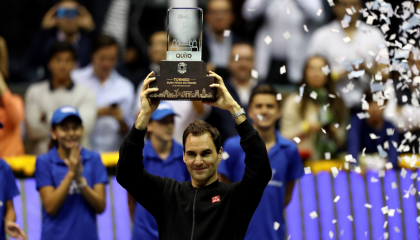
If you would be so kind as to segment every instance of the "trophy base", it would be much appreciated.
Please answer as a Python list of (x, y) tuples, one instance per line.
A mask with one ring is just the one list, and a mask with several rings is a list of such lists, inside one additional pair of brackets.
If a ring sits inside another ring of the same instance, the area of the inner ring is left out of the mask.
[(149, 88), (158, 87), (160, 91), (149, 94), (149, 98), (153, 99), (168, 100), (179, 100), (202, 101), (202, 100), (209, 101), (215, 101), (217, 96), (217, 88), (210, 88), (209, 84), (218, 83), (216, 78), (212, 76), (205, 76), (206, 70), (206, 65), (204, 61), (169, 61), (165, 60), (160, 63), (161, 75), (156, 75), (156, 80), (149, 84)]

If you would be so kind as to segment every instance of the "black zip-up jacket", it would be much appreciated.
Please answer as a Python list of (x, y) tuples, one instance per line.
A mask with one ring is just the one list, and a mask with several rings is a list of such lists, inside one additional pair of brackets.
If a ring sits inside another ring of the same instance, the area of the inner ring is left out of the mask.
[(158, 226), (159, 240), (243, 240), (250, 221), (260, 201), (264, 190), (271, 178), (272, 172), (264, 141), (247, 120), (235, 126), (241, 138), (241, 147), (246, 153), (245, 162), (246, 166), (244, 175), (241, 181), (228, 185), (217, 181), (205, 187), (199, 189), (192, 186), (191, 181), (180, 183), (173, 179), (156, 176), (149, 173), (144, 169), (142, 152), (144, 145), (144, 137), (147, 130), (139, 130), (133, 127), (120, 147), (116, 176), (119, 183), (146, 209), (154, 216)]

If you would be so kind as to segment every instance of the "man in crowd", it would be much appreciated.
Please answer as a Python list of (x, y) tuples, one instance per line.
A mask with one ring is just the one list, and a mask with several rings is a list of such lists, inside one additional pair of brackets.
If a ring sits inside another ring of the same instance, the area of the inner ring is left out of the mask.
[(214, 76), (218, 83), (210, 85), (218, 90), (218, 100), (204, 103), (227, 110), (231, 113), (236, 123), (236, 128), (241, 138), (241, 145), (246, 154), (245, 162), (246, 168), (242, 181), (231, 185), (226, 185), (217, 180), (217, 167), (221, 160), (223, 151), (218, 130), (204, 121), (197, 120), (189, 125), (185, 130), (183, 136), (183, 158), (191, 177), (191, 181), (180, 183), (174, 179), (164, 178), (150, 174), (144, 168), (143, 158), (144, 138), (150, 117), (159, 105), (159, 101), (148, 99), (148, 94), (158, 91), (158, 88), (148, 88), (150, 82), (156, 80), (151, 72), (146, 78), (141, 92), (141, 110), (133, 127), (122, 144), (120, 150), (120, 156), (117, 167), (117, 181), (147, 210), (153, 215), (158, 225), (159, 237), (163, 239), (239, 239), (243, 239), (253, 214), (261, 199), (264, 190), (271, 177), (271, 169), (265, 144), (258, 133), (245, 117), (244, 111), (228, 92), (221, 77), (210, 71), (210, 76)]
[[(243, 106), (245, 110), (247, 110), (249, 97), (252, 90), (259, 82), (251, 76), (251, 72), (254, 66), (254, 51), (252, 45), (246, 42), (238, 42), (233, 45), (230, 54), (229, 69), (230, 77), (225, 83), (226, 87), (231, 94), (233, 98)], [(228, 113), (217, 108), (212, 108), (210, 116), (205, 120), (219, 129), (222, 134), (222, 143), (228, 138), (236, 135), (236, 131), (228, 125), (229, 123), (233, 124), (233, 120)]]
[(4, 78), (0, 70), (0, 136), (0, 158), (5, 157), (23, 155), (24, 153), (24, 149), (21, 132), (21, 124), (24, 120), (24, 110), (23, 101), (21, 97), (15, 94), (12, 94), (8, 88)]
[(75, 67), (85, 67), (90, 61), (89, 53), (90, 41), (90, 37), (88, 33), (92, 31), (95, 27), (95, 25), (90, 14), (85, 7), (72, 0), (62, 0), (53, 6), (45, 15), (41, 24), (41, 29), (39, 33), (36, 37), (28, 53), (27, 59), (29, 66), (35, 67), (44, 66), (46, 72), (49, 68), (43, 65), (47, 62), (47, 56), (52, 44), (57, 41), (64, 41), (69, 43), (75, 48), (78, 55), (78, 60), (75, 65)]
[[(310, 56), (317, 55), (325, 56), (330, 65), (331, 75), (333, 79), (338, 81), (336, 85), (337, 89), (341, 94), (346, 106), (353, 109), (352, 114), (357, 113), (360, 105), (360, 100), (364, 92), (369, 86), (369, 82), (372, 78), (366, 74), (375, 75), (379, 72), (381, 79), (387, 79), (387, 75), (386, 71), (380, 71), (388, 67), (388, 54), (383, 35), (380, 30), (373, 27), (359, 20), (362, 4), (362, 0), (334, 0), (335, 5), (333, 9), (336, 19), (330, 23), (318, 29), (313, 35), (308, 51)], [(347, 15), (346, 9), (352, 9), (352, 15)], [(373, 57), (371, 51), (375, 54)], [(377, 63), (374, 58), (378, 59)]]
[(113, 38), (105, 35), (100, 35), (92, 42), (91, 51), (92, 63), (84, 68), (72, 71), (72, 78), (76, 83), (94, 90), (96, 97), (97, 114), (98, 118), (90, 135), (90, 145), (92, 150), (97, 151), (117, 151), (124, 135), (128, 132), (129, 128), (134, 122), (132, 119), (131, 114), (134, 97), (134, 88), (131, 82), (122, 76), (114, 69), (117, 62), (119, 49), (117, 41)]
[(77, 54), (72, 45), (66, 42), (56, 42), (51, 47), (49, 54), (48, 67), (51, 73), (51, 79), (32, 84), (28, 88), (25, 98), (25, 106), (26, 114), (25, 118), (27, 135), (31, 146), (30, 154), (41, 154), (47, 152), (50, 139), (50, 121), (55, 110), (64, 105), (70, 105), (75, 107), (80, 111), (84, 126), (85, 134), (82, 140), (82, 146), (89, 148), (88, 135), (92, 130), (96, 117), (96, 112), (92, 110), (96, 108), (96, 101), (95, 94), (92, 90), (80, 85), (74, 84), (73, 79), (70, 74), (77, 60)]
[[(270, 85), (264, 84), (256, 87), (252, 92), (249, 100), (248, 115), (252, 120), (254, 128), (256, 129), (263, 140), (267, 149), (272, 171), (272, 178), (264, 192), (262, 199), (249, 225), (245, 239), (266, 239), (279, 240), (284, 239), (286, 232), (286, 227), (284, 217), (284, 210), (291, 200), (293, 190), (295, 183), (303, 174), (303, 165), (297, 147), (295, 143), (282, 137), (275, 128), (276, 123), (281, 114), (281, 105), (279, 100), (277, 100), (277, 91)], [(244, 161), (245, 157), (245, 152), (241, 150), (240, 136), (235, 136), (227, 140), (224, 145), (225, 159), (221, 161), (218, 171), (220, 181), (229, 184), (233, 182), (237, 182), (241, 180), (246, 168)], [(273, 222), (278, 222), (280, 225), (278, 229), (273, 228)]]

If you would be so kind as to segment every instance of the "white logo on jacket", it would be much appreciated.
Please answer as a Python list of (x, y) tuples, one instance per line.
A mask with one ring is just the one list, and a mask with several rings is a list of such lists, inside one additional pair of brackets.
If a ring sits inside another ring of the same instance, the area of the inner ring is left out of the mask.
[(268, 186), (272, 186), (281, 188), (283, 186), (283, 182), (277, 180), (273, 180), (274, 176), (276, 173), (276, 169), (272, 169), (272, 176), (270, 182), (269, 180)]

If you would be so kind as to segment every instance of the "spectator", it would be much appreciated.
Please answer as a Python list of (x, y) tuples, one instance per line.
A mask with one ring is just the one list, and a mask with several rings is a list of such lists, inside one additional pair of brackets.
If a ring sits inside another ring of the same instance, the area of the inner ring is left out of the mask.
[(145, 67), (141, 67), (141, 61), (139, 61), (139, 53), (134, 47), (128, 48), (125, 54), (124, 63), (118, 67), (118, 71), (125, 77), (129, 79), (133, 82), (134, 86), (138, 86), (147, 74), (153, 71), (158, 75), (160, 74), (160, 63), (162, 60), (166, 60), (167, 40), (167, 35), (166, 31), (158, 31), (153, 33), (149, 39), (148, 54), (149, 59), (150, 63)]
[(16, 220), (16, 215), (13, 204), (13, 198), (19, 195), (19, 191), (17, 187), (16, 182), (12, 170), (8, 164), (2, 159), (0, 159), (0, 202), (3, 204), (0, 207), (0, 240), (6, 240), (5, 232), (12, 237), (16, 239), (26, 240), (26, 235), (15, 222)]
[(54, 112), (58, 108), (64, 105), (72, 105), (78, 108), (84, 121), (85, 135), (82, 139), (81, 142), (84, 147), (89, 147), (88, 135), (92, 130), (96, 118), (95, 105), (95, 96), (94, 92), (87, 88), (79, 85), (75, 85), (70, 74), (71, 70), (74, 68), (77, 57), (74, 48), (68, 42), (57, 42), (52, 45), (49, 54), (48, 67), (51, 73), (51, 79), (36, 83), (30, 85), (26, 93), (25, 101), (26, 113), (26, 128), (32, 154), (40, 154), (48, 152), (49, 132), (49, 123)]
[[(230, 76), (225, 83), (226, 87), (234, 99), (236, 101), (246, 110), (248, 106), (248, 101), (252, 90), (257, 84), (259, 82), (250, 75), (254, 65), (254, 51), (251, 44), (244, 42), (239, 42), (234, 44), (233, 45), (230, 54), (229, 68)], [(206, 121), (217, 128), (221, 133), (222, 139), (222, 143), (228, 138), (237, 134), (236, 130), (230, 127), (229, 123), (234, 124), (234, 121), (228, 112), (213, 107), (209, 116)]]
[[(301, 70), (305, 63), (302, 57), (306, 52), (306, 47), (309, 36), (304, 30), (305, 22), (309, 27), (309, 32), (312, 31), (316, 24), (320, 24), (323, 20), (325, 14), (318, 16), (317, 12), (323, 9), (321, 0), (299, 0), (295, 1), (291, 0), (276, 1), (262, 0), (246, 0), (242, 9), (243, 18), (249, 21), (264, 16), (264, 23), (258, 31), (255, 40), (256, 64), (255, 68), (258, 72), (258, 78), (264, 80), (270, 83), (281, 84), (297, 83), (301, 78)], [(286, 66), (287, 72), (280, 75), (280, 67)]]
[(205, 21), (206, 23), (203, 34), (204, 43), (208, 48), (209, 55), (208, 66), (208, 70), (216, 71), (220, 74), (225, 75), (227, 74), (231, 49), (233, 43), (238, 40), (234, 32), (229, 32), (229, 35), (225, 36), (225, 31), (231, 31), (232, 24), (235, 18), (232, 7), (232, 2), (228, 0), (210, 0), (207, 4), (207, 8), (205, 12)]
[(15, 94), (12, 94), (8, 88), (0, 70), (0, 72), (0, 138), (0, 157), (6, 157), (22, 155), (24, 154), (24, 148), (22, 139), (21, 134), (21, 124), (24, 120), (24, 110), (23, 101), (21, 97)]
[[(337, 89), (341, 94), (346, 106), (350, 108), (355, 108), (354, 114), (357, 112), (362, 95), (369, 86), (369, 82), (371, 77), (366, 74), (375, 75), (383, 69), (388, 67), (388, 54), (383, 35), (381, 31), (358, 20), (360, 16), (359, 12), (362, 7), (362, 0), (334, 0), (334, 4), (333, 11), (336, 17), (335, 20), (315, 31), (311, 40), (310, 46), (308, 51), (310, 56), (317, 55), (323, 55), (330, 64), (332, 78), (337, 81)], [(352, 16), (346, 15), (346, 9), (351, 9), (354, 8)], [(382, 79), (387, 79), (387, 73), (384, 71), (380, 74)], [(377, 64), (374, 60), (378, 58)]]
[[(90, 59), (89, 55), (90, 43), (90, 36), (87, 34), (95, 28), (91, 15), (84, 7), (73, 0), (62, 0), (51, 8), (46, 14), (43, 19), (40, 32), (36, 37), (28, 53), (27, 60), (29, 65), (33, 67), (43, 66), (47, 61), (48, 52), (54, 42), (59, 41), (63, 41), (67, 42), (73, 46), (78, 54), (79, 58), (74, 67), (84, 67), (89, 63)], [(43, 69), (47, 70), (46, 65)]]
[(9, 71), (8, 66), (9, 68), (8, 56), (8, 52), (6, 42), (4, 38), (0, 36), (0, 74), (2, 74), (5, 79), (8, 79), (9, 77)]
[[(384, 116), (386, 120), (390, 121), (393, 125), (397, 127), (399, 134), (399, 144), (407, 145), (411, 149), (403, 150), (405, 152), (419, 151), (419, 141), (413, 140), (420, 136), (420, 115), (419, 98), (418, 87), (419, 71), (420, 67), (419, 50), (418, 48), (414, 48), (409, 54), (408, 63), (402, 62), (398, 68), (400, 73), (394, 71), (394, 80), (387, 83), (385, 87), (384, 95), (388, 99), (386, 107), (384, 111)], [(403, 75), (407, 76), (407, 79), (401, 76)], [(405, 134), (411, 132), (407, 135)]]
[(73, 71), (71, 76), (75, 83), (82, 85), (94, 90), (96, 94), (97, 113), (98, 118), (90, 135), (90, 145), (92, 150), (104, 152), (109, 151), (117, 151), (122, 141), (124, 135), (134, 123), (134, 121), (131, 116), (131, 112), (133, 105), (134, 93), (134, 89), (131, 83), (125, 78), (120, 75), (115, 69), (118, 58), (118, 43), (111, 37), (104, 35), (100, 35), (94, 41), (91, 48), (92, 64), (89, 65), (82, 69), (78, 69)]
[[(143, 161), (146, 171), (154, 175), (175, 179), (180, 182), (190, 180), (190, 176), (183, 160), (183, 146), (173, 141), (174, 125), (174, 117), (177, 115), (170, 104), (166, 102), (161, 102), (157, 110), (153, 113), (147, 126), (148, 134), (148, 140), (145, 144), (143, 152)], [(134, 222), (132, 238), (133, 240), (138, 239), (159, 240), (157, 224), (156, 221), (150, 213), (143, 207), (128, 193), (129, 201), (130, 216)]]
[[(252, 92), (249, 101), (248, 116), (253, 122), (254, 127), (266, 144), (272, 170), (272, 178), (265, 190), (259, 205), (254, 214), (248, 228), (245, 239), (263, 239), (280, 240), (285, 239), (286, 233), (286, 228), (283, 211), (291, 200), (293, 190), (295, 183), (303, 174), (303, 165), (297, 147), (295, 143), (282, 137), (275, 128), (276, 123), (281, 114), (281, 105), (277, 98), (277, 92), (272, 86), (264, 84), (256, 87)], [(227, 184), (241, 180), (245, 170), (245, 153), (241, 148), (239, 135), (228, 139), (225, 143), (223, 148), (227, 158), (221, 161), (218, 169), (219, 179)], [(280, 225), (279, 229), (273, 229), (273, 223), (277, 221)]]
[[(366, 115), (361, 116), (363, 112), (358, 114), (358, 116), (352, 116), (351, 121), (351, 127), (348, 134), (348, 151), (356, 160), (360, 160), (359, 153), (364, 152), (362, 156), (366, 154), (379, 154), (382, 159), (386, 159), (393, 164), (394, 168), (398, 168), (398, 155), (396, 147), (398, 143), (398, 136), (397, 131), (394, 132), (395, 128), (392, 123), (384, 119), (383, 115), (383, 111), (386, 100), (382, 97), (378, 97), (383, 94), (379, 92), (373, 94), (369, 91), (364, 95), (366, 96), (364, 101), (368, 106), (368, 110), (366, 111)], [(384, 164), (379, 162), (372, 167), (384, 169)], [(369, 164), (365, 158), (366, 162), (362, 162), (361, 165)]]
[(96, 214), (102, 213), (105, 209), (105, 186), (108, 182), (107, 172), (101, 160), (99, 153), (82, 148), (79, 143), (84, 131), (82, 121), (77, 109), (71, 106), (63, 106), (55, 111), (51, 120), (51, 137), (50, 150), (46, 153), (38, 156), (36, 160), (35, 178), (36, 182), (36, 187), (40, 194), (43, 203), (42, 212), (42, 225), (41, 240), (54, 239), (58, 240), (77, 239), (95, 240), (98, 239), (96, 220)]
[(331, 157), (336, 157), (338, 152), (345, 142), (346, 136), (347, 116), (347, 112), (343, 102), (336, 93), (334, 84), (330, 74), (325, 75), (321, 69), (328, 64), (326, 60), (319, 56), (313, 56), (307, 62), (304, 71), (303, 85), (300, 89), (300, 94), (293, 94), (287, 97), (284, 106), (284, 111), (281, 124), (281, 132), (284, 137), (291, 139), (297, 137), (301, 140), (298, 146), (302, 155), (309, 156), (313, 159), (324, 159), (325, 153), (329, 153)]

